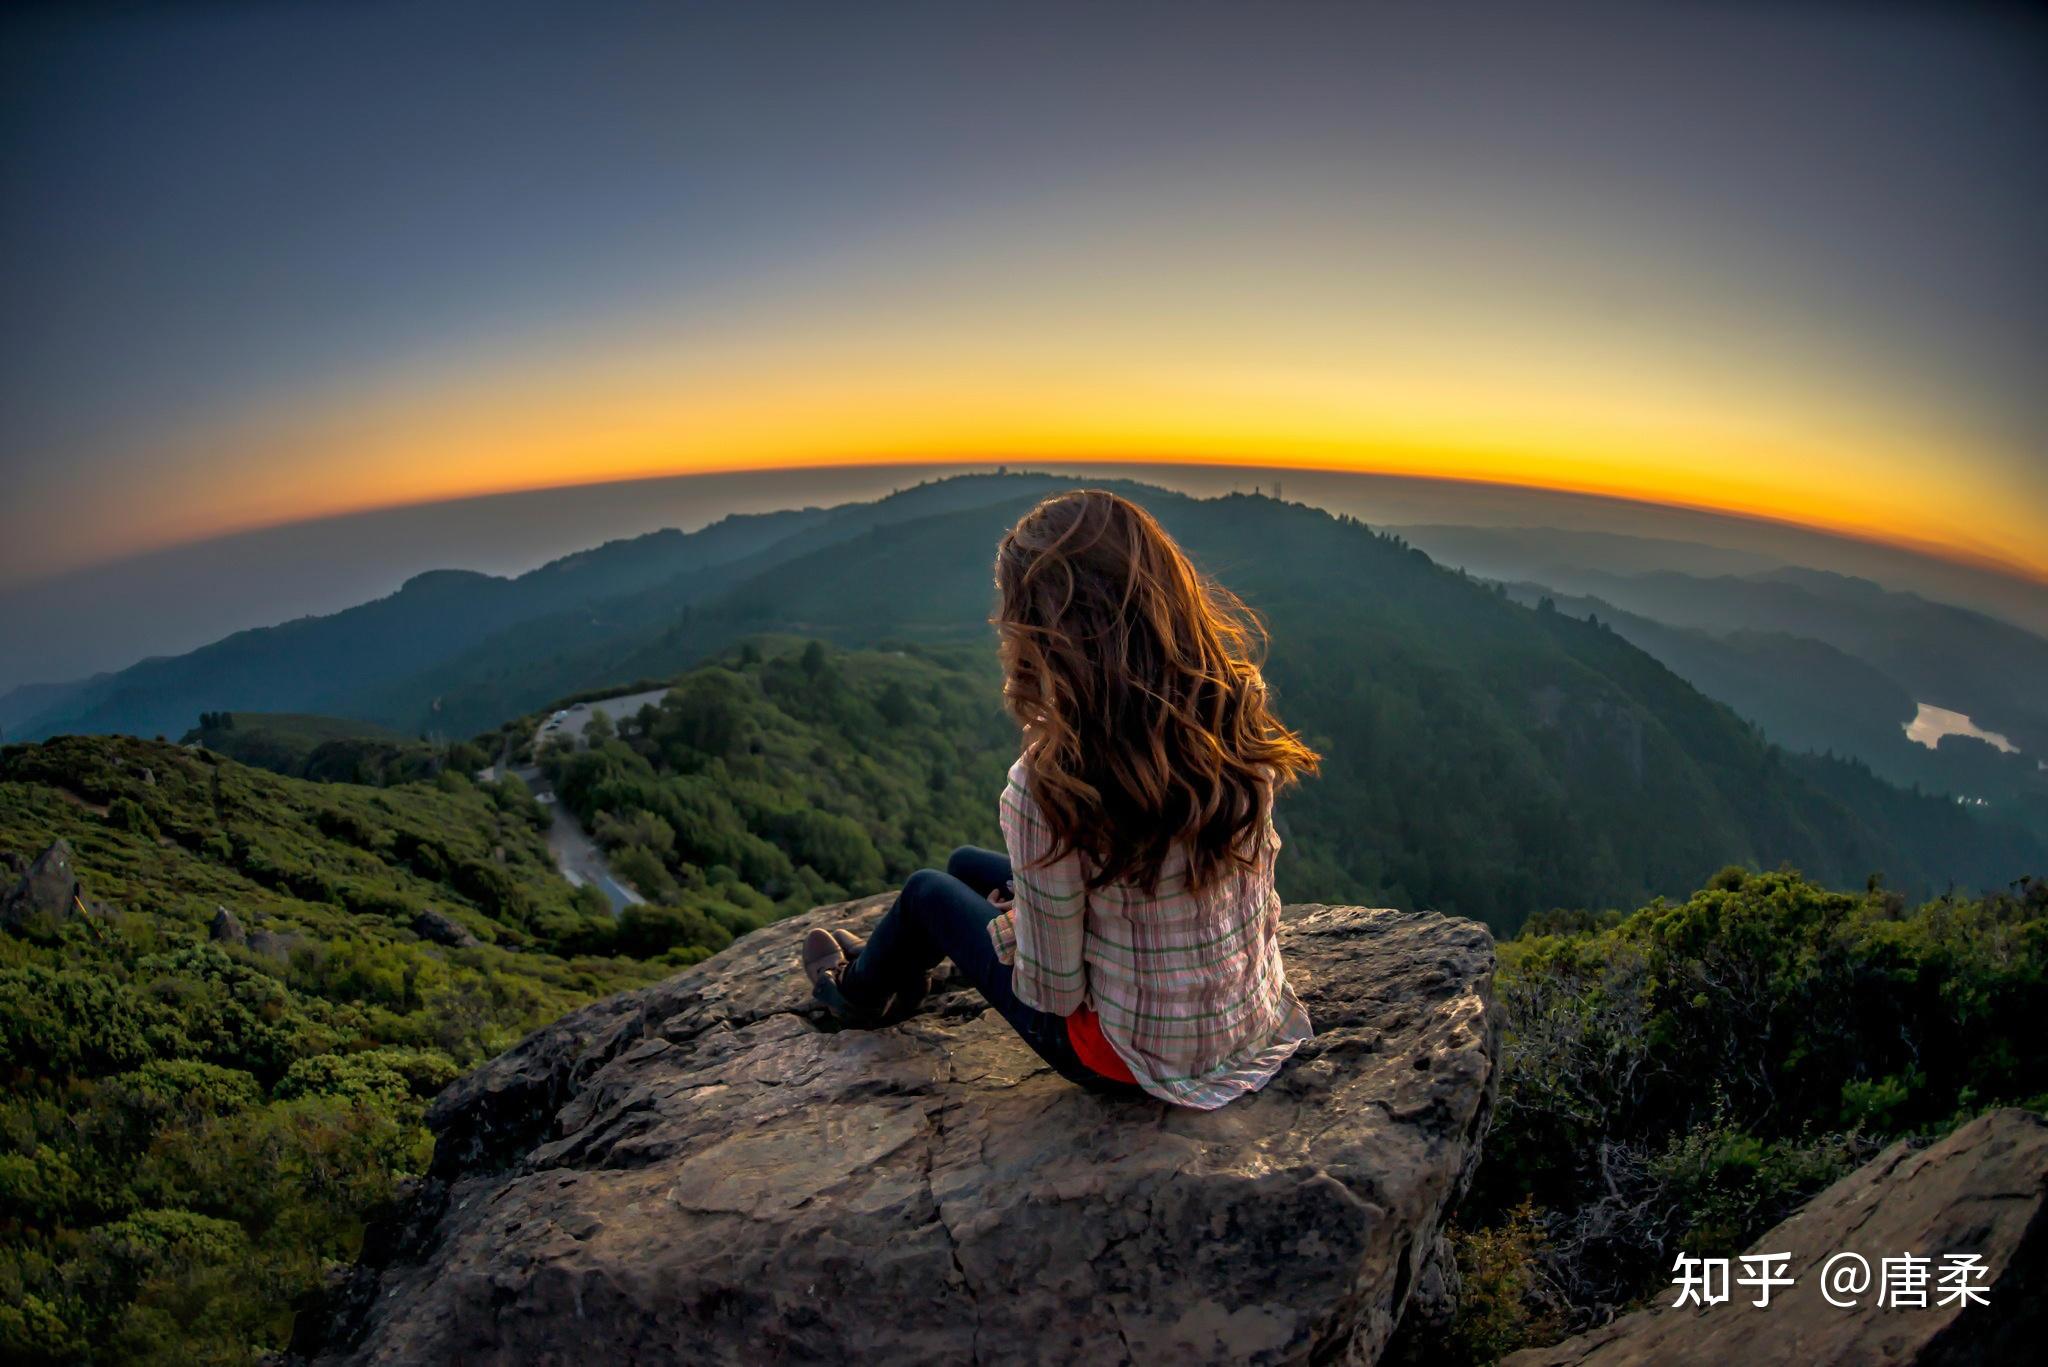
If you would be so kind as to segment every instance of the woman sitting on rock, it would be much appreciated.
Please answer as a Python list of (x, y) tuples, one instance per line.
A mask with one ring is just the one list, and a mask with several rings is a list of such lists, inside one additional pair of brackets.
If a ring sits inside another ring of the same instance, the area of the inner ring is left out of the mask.
[(1110, 492), (1085, 489), (1044, 500), (1005, 536), (997, 553), (998, 627), (1007, 705), (1024, 739), (998, 807), (1008, 855), (967, 847), (954, 852), (946, 872), (917, 871), (864, 944), (848, 930), (812, 930), (802, 952), (815, 995), (846, 1025), (876, 1026), (908, 1015), (925, 993), (931, 969), (947, 957), (1055, 1072), (1083, 1087), (1211, 1110), (1266, 1084), (1312, 1030), (1281, 963), (1273, 863), (1281, 843), (1270, 817), (1276, 788), (1315, 768), (1318, 757), (1272, 715), (1256, 659), (1257, 620), (1235, 596), (1202, 575), (1147, 511)]

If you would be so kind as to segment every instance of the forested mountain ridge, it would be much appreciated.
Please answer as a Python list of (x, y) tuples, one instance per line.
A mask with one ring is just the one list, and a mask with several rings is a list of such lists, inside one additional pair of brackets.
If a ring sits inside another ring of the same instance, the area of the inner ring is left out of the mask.
[[(523, 622), (365, 698), (358, 713), (406, 726), (436, 724), (458, 734), (488, 728), (506, 716), (532, 710), (555, 698), (628, 679), (665, 677), (707, 658), (752, 632), (791, 629), (857, 646), (875, 643), (888, 631), (866, 620), (841, 633), (831, 623), (777, 610), (773, 601), (789, 584), (801, 588), (811, 576), (839, 577), (843, 565), (866, 562), (877, 547), (912, 526), (922, 535), (964, 516), (980, 527), (992, 505), (1015, 510), (1012, 519), (1048, 493), (1072, 486), (1071, 479), (1043, 474), (961, 475), (911, 487), (877, 501), (834, 508), (820, 524), (714, 569), (580, 610)], [(992, 562), (994, 543), (972, 549), (951, 541), (926, 547), (927, 562), (949, 579), (965, 566)], [(973, 601), (932, 636), (966, 640), (978, 632), (987, 615), (987, 601)], [(1119, 483), (1132, 496), (1178, 498), (1162, 489)]]
[[(1536, 613), (1356, 522), (1254, 495), (1202, 501), (1144, 490), (1140, 496), (1199, 561), (1265, 614), (1273, 631), (1269, 676), (1283, 715), (1327, 755), (1325, 773), (1286, 800), (1293, 841), (1282, 871), (1284, 895), (1451, 909), (1510, 931), (1530, 911), (1552, 906), (1622, 906), (1684, 891), (1732, 859), (1765, 868), (1787, 861), (1825, 880), (1858, 884), (1877, 871), (1918, 893), (1960, 882), (1992, 887), (2048, 863), (2040, 843), (1933, 799), (1894, 793), (1849, 765), (1816, 771), (1762, 742), (1748, 725), (1610, 631), (1554, 613)], [(780, 566), (709, 602), (618, 664), (621, 678), (661, 673), (701, 642), (754, 630), (805, 631), (848, 642), (885, 634), (985, 638), (990, 549), (1030, 496), (895, 527)]]
[[(1297, 827), (1340, 853), (1361, 892), (1463, 911), (1510, 930), (1527, 906), (1627, 905), (1693, 887), (1725, 858), (1766, 869), (1787, 862), (1824, 881), (1852, 885), (1879, 871), (1918, 894), (1942, 890), (1948, 877), (1992, 887), (2042, 866), (2041, 843), (2014, 830), (1974, 821), (1948, 803), (1898, 794), (1851, 766), (1797, 760), (1762, 742), (1748, 724), (1601, 625), (1518, 606), (1394, 541), (1295, 508), (1279, 514), (1271, 533), (1289, 554), (1256, 560), (1230, 547), (1218, 512), (1181, 534), (1268, 614), (1275, 636), (1271, 672), (1289, 719), (1308, 728), (1352, 781), (1333, 768), (1295, 800)], [(1361, 586), (1355, 594), (1315, 596), (1315, 575)]]
[[(1915, 895), (1960, 885), (1992, 888), (2048, 865), (2042, 842), (1997, 822), (1979, 822), (1944, 801), (1894, 792), (1853, 766), (1793, 758), (1766, 745), (1751, 727), (1608, 629), (1557, 613), (1539, 613), (1353, 520), (1255, 495), (1201, 500), (1120, 482), (1158, 515), (1201, 563), (1267, 615), (1274, 634), (1269, 671), (1285, 716), (1328, 756), (1324, 775), (1288, 800), (1294, 847), (1283, 871), (1285, 895), (1434, 908), (1480, 917), (1504, 932), (1545, 907), (1631, 906), (1658, 895), (1679, 895), (1730, 861), (1766, 868), (1789, 862), (1830, 883), (1859, 885), (1876, 872)], [(447, 654), (426, 671), (377, 685), (372, 716), (461, 736), (566, 694), (623, 680), (669, 678), (754, 634), (789, 632), (856, 648), (891, 639), (970, 643), (987, 651), (992, 551), (1004, 530), (1048, 490), (1068, 483), (1049, 475), (985, 475), (943, 480), (821, 515), (793, 534), (627, 595), (523, 620)]]
[(1792, 567), (1745, 575), (1693, 575), (1667, 571), (1615, 574), (1558, 567), (1544, 574), (1544, 585), (1559, 592), (1600, 598), (1618, 608), (1673, 627), (1699, 629), (1720, 635), (1746, 631), (1769, 631), (1818, 640), (1865, 662), (1905, 688), (1917, 701), (1964, 713), (1988, 728), (2002, 732), (2034, 756), (2048, 755), (2048, 705), (2037, 682), (2048, 675), (2048, 641), (1986, 614), (1887, 589), (1862, 578)]
[(477, 730), (553, 696), (616, 677), (590, 673), (450, 722), (439, 704), (443, 690), (468, 684), (488, 670), (449, 664), (480, 643), (506, 637), (498, 655), (516, 651), (513, 673), (533, 673), (536, 660), (585, 654), (617, 636), (633, 634), (779, 561), (864, 534), (876, 524), (988, 500), (988, 486), (1046, 491), (1065, 483), (1052, 475), (963, 476), (921, 484), (875, 502), (730, 516), (690, 534), (669, 530), (618, 541), (558, 559), (514, 579), (450, 570), (418, 574), (392, 595), (338, 613), (240, 632), (184, 655), (149, 660), (75, 684), (17, 689), (6, 698), (17, 703), (0, 722), (9, 739), (31, 739), (69, 732), (178, 735), (198, 712), (217, 710), (314, 713), (363, 718), (408, 732)]
[(1969, 735), (1948, 735), (1929, 747), (1906, 734), (1918, 710), (1910, 691), (1866, 660), (1816, 638), (1775, 631), (1738, 630), (1721, 633), (1697, 627), (1677, 627), (1617, 608), (1601, 598), (1555, 594), (1543, 584), (1509, 584), (1510, 595), (1531, 607), (1550, 597), (1560, 612), (1597, 618), (1713, 698), (1725, 702), (1785, 749), (1854, 758), (1890, 783), (1957, 797), (1988, 809), (1988, 814), (2048, 837), (2048, 773), (2032, 753), (2008, 753)]
[(566, 556), (514, 579), (445, 569), (416, 575), (391, 595), (335, 614), (242, 631), (184, 655), (152, 659), (72, 685), (16, 690), (41, 709), (6, 729), (11, 738), (35, 738), (69, 731), (180, 734), (200, 711), (218, 709), (362, 715), (358, 702), (366, 691), (411, 674), (521, 620), (571, 611), (743, 558), (821, 519), (821, 509), (728, 517), (695, 533), (660, 531)]

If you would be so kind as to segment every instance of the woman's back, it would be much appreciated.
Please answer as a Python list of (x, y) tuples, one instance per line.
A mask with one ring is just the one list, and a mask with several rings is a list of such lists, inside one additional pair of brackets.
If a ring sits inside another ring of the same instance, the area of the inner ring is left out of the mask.
[(1187, 856), (1180, 848), (1169, 854), (1154, 891), (1119, 882), (1089, 889), (1083, 861), (1072, 854), (1043, 863), (1052, 839), (1022, 758), (1012, 768), (1002, 805), (1002, 825), (1016, 874), (1016, 909), (991, 927), (1001, 953), (1014, 939), (1015, 990), (1022, 1000), (1058, 1015), (1091, 1010), (1103, 1036), (1145, 1090), (1180, 1104), (1211, 1109), (1263, 1084), (1312, 1032), (1306, 1015), (1286, 979), (1277, 943), (1279, 904), (1274, 888), (1274, 863), (1281, 844), (1267, 802), (1261, 812), (1259, 845), (1248, 864), (1231, 866), (1206, 887), (1191, 889)]

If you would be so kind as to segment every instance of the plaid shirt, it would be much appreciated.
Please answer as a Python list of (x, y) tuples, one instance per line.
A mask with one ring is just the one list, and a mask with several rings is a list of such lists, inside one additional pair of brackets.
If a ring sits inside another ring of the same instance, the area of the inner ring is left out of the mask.
[(1273, 884), (1274, 860), (1281, 842), (1267, 813), (1263, 848), (1256, 868), (1226, 874), (1212, 889), (1195, 896), (1185, 890), (1185, 857), (1171, 856), (1154, 897), (1118, 884), (1088, 892), (1079, 854), (1071, 853), (1048, 865), (1036, 866), (1053, 845), (1051, 832), (1027, 786), (1028, 772), (1021, 757), (1012, 767), (1000, 804), (1001, 826), (1013, 867), (1015, 905), (989, 925), (1001, 961), (1013, 965), (1013, 988), (1020, 1001), (1039, 1010), (1067, 1017), (1086, 1004), (1095, 1010), (1104, 1036), (1147, 1092), (1173, 1103), (1210, 1110), (1264, 1085), (1312, 1032), (1306, 1012), (1287, 982), (1277, 943), (1279, 903)]

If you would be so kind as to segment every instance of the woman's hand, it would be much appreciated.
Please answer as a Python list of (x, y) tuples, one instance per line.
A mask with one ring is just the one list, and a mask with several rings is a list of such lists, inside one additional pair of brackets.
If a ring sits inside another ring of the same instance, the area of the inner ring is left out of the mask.
[(1008, 884), (991, 890), (987, 895), (988, 900), (997, 907), (1006, 908), (1010, 907), (1014, 901), (1014, 894), (1012, 889)]

